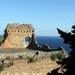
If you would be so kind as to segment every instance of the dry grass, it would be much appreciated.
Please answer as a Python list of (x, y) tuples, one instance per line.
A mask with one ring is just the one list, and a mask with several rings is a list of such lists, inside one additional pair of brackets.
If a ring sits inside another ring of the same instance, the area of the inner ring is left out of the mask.
[(6, 73), (9, 73), (9, 75), (38, 75), (36, 74), (42, 75), (46, 75), (47, 73), (48, 72), (49, 72), (53, 69), (58, 67), (59, 65), (56, 64), (56, 62), (50, 60), (50, 59), (47, 58), (33, 63), (27, 63), (27, 60), (16, 60), (14, 61), (14, 65), (8, 68), (6, 68), (2, 71), (3, 75), (6, 75)]

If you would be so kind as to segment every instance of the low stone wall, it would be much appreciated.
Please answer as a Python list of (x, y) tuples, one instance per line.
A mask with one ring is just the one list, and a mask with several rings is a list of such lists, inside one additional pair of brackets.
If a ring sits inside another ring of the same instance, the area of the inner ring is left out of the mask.
[(54, 53), (52, 54), (61, 53), (61, 51), (56, 51), (48, 52), (36, 50), (22, 49), (10, 49), (12, 50), (8, 49), (9, 50), (0, 48), (0, 65), (3, 65), (3, 67), (8, 67), (12, 65), (13, 65), (15, 59), (16, 60), (21, 59), (27, 61), (27, 63), (35, 62), (38, 61), (42, 60), (46, 58), (51, 60), (51, 54)]
[[(9, 50), (0, 48), (0, 59), (2, 59), (8, 57), (8, 56), (12, 58), (18, 58), (20, 56), (25, 59), (25, 58), (29, 57), (33, 57), (34, 56), (38, 58), (39, 60), (39, 58), (50, 57), (51, 54), (54, 53), (59, 53), (61, 51), (59, 51), (45, 52), (46, 51), (42, 52), (44, 51), (35, 50), (23, 49), (10, 49), (12, 50), (8, 49)], [(66, 55), (68, 54), (63, 53)]]
[[(1, 48), (0, 53), (0, 59), (8, 57), (8, 56), (14, 58), (19, 58), (17, 57), (22, 56), (24, 58), (29, 57), (33, 57), (34, 55), (38, 57), (36, 58), (40, 58), (45, 57), (49, 55), (50, 55), (51, 52), (46, 52), (35, 50), (28, 50), (24, 49), (26, 50), (22, 49), (13, 49), (11, 50), (7, 49), (9, 50), (4, 49), (2, 50)], [(38, 52), (38, 55), (35, 53)]]

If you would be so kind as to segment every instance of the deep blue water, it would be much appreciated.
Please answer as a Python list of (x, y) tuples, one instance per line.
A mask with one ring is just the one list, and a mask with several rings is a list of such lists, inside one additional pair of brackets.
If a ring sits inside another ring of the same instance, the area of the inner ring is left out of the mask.
[(63, 43), (64, 40), (62, 38), (58, 37), (53, 37), (41, 36), (37, 36), (36, 39), (38, 44), (41, 45), (46, 44), (47, 45), (51, 48), (55, 48), (62, 47), (68, 52), (72, 51), (71, 50), (69, 47), (69, 45)]

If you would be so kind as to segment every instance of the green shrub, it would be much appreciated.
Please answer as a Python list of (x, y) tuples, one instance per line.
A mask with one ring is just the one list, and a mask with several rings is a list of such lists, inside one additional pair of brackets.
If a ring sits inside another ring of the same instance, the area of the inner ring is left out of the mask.
[(4, 37), (0, 35), (0, 45), (3, 43)]
[(56, 56), (53, 52), (50, 57), (52, 61), (53, 59), (53, 61), (56, 60)]
[(59, 52), (61, 53), (52, 53), (50, 57), (52, 61), (53, 59), (53, 61), (57, 59), (57, 60), (61, 60), (65, 58), (65, 56), (63, 52)]
[(63, 60), (61, 59), (65, 58), (64, 54), (62, 53), (58, 53), (57, 52), (56, 57), (58, 60)]
[(27, 58), (28, 62), (27, 63), (37, 62), (35, 61), (37, 60), (32, 57), (29, 57), (29, 55)]
[(0, 66), (0, 71), (3, 71), (4, 67), (1, 63)]
[(23, 59), (23, 56), (21, 55), (19, 55), (18, 59)]

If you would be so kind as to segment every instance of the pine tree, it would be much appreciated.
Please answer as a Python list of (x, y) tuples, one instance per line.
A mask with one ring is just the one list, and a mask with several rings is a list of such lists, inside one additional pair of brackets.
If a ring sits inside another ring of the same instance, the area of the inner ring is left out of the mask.
[(67, 69), (67, 71), (63, 74), (66, 75), (74, 75), (75, 73), (75, 24), (73, 27), (72, 25), (72, 29), (70, 33), (69, 31), (68, 33), (61, 30), (57, 28), (58, 32), (60, 35), (60, 37), (64, 39), (64, 43), (66, 44), (70, 44), (69, 45), (72, 51), (70, 52), (70, 56), (68, 58), (62, 59), (64, 60), (60, 63), (63, 65), (65, 64), (67, 66), (63, 67)]

